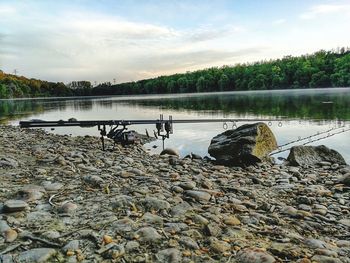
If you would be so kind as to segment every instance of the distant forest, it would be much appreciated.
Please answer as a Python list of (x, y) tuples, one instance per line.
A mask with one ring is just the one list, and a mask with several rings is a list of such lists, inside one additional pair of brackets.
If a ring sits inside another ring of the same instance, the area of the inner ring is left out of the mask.
[(285, 89), (336, 87), (350, 87), (350, 48), (340, 48), (336, 50), (328, 51), (322, 50), (310, 55), (306, 55), (297, 57), (287, 56), (281, 59), (225, 66), (219, 68), (215, 67), (181, 74), (177, 74), (149, 79), (112, 85), (110, 81), (93, 87), (89, 81), (75, 81), (68, 84), (47, 82), (4, 73), (0, 69), (0, 98), (34, 97), (45, 96), (69, 96), (112, 95), (151, 94), (181, 93), (227, 91), (262, 90)]

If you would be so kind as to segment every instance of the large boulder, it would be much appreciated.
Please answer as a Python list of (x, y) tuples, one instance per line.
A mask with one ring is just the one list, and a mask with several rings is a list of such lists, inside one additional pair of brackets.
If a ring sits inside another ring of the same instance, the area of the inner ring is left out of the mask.
[(323, 145), (318, 146), (295, 146), (291, 148), (289, 155), (287, 159), (290, 165), (297, 166), (313, 166), (321, 162), (327, 162), (334, 163), (342, 165), (347, 164), (341, 154), (334, 150), (330, 149)]
[(277, 149), (277, 143), (274, 135), (270, 129), (265, 123), (260, 122), (258, 123), (242, 125), (236, 129), (226, 131), (214, 137), (208, 149), (209, 154), (215, 158), (218, 163), (228, 165), (236, 165), (243, 166), (253, 164), (260, 161), (265, 158), (268, 154)]

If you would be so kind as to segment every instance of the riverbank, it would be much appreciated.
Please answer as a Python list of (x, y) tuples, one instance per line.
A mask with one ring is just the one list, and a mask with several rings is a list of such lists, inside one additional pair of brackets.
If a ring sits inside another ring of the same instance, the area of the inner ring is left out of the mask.
[(179, 159), (175, 157), (150, 155), (139, 144), (127, 147), (116, 146), (113, 152), (100, 150), (99, 138), (88, 136), (73, 137), (50, 134), (40, 130), (21, 130), (15, 127), (0, 126), (0, 262), (103, 262), (204, 262), (350, 262), (350, 209), (350, 195), (349, 186), (339, 183), (339, 178), (350, 173), (350, 166), (328, 165), (306, 168), (292, 167), (265, 163), (258, 166), (244, 169), (219, 166), (201, 160)]

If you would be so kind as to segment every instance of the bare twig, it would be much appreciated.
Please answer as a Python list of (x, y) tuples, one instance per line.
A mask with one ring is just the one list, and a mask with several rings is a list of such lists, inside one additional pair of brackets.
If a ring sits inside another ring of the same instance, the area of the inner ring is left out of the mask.
[(58, 248), (62, 247), (62, 245), (58, 243), (52, 242), (48, 240), (34, 236), (29, 234), (26, 234), (22, 236), (23, 238), (32, 240), (33, 241), (37, 241), (45, 244), (52, 247), (56, 247)]
[(8, 253), (16, 249), (24, 244), (25, 243), (20, 243), (10, 246), (8, 246), (5, 250), (1, 251), (0, 254), (1, 255)]

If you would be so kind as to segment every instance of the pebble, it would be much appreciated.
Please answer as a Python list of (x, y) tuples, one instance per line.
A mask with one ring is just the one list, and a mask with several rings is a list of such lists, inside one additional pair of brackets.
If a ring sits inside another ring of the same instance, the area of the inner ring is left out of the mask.
[(50, 258), (51, 258), (58, 253), (57, 252), (55, 249), (47, 248), (36, 248), (20, 253), (18, 256), (16, 260), (16, 262), (23, 263), (32, 262), (39, 263), (43, 263), (48, 262)]
[(247, 248), (238, 252), (236, 258), (237, 262), (242, 263), (271, 263), (276, 262), (275, 258), (269, 254), (265, 251), (261, 249), (257, 248)]
[[(174, 156), (149, 155), (140, 145), (115, 146), (114, 151), (103, 151), (97, 146), (99, 139), (91, 136), (75, 137), (48, 134), (41, 130), (23, 130), (13, 127), (0, 126), (0, 152), (7, 152), (19, 163), (17, 167), (0, 167), (0, 252), (8, 248), (13, 250), (0, 256), (0, 262), (12, 262), (22, 257), (23, 262), (158, 262), (277, 262), (285, 260), (292, 262), (349, 262), (348, 255), (350, 250), (349, 193), (346, 179), (350, 172), (349, 165), (317, 165), (313, 167), (292, 167), (285, 164), (272, 164), (263, 162), (255, 166), (245, 167), (229, 167), (213, 165), (210, 160), (184, 159)], [(26, 233), (46, 241), (42, 242), (26, 238)], [(47, 248), (45, 242), (57, 243), (57, 249)], [(12, 137), (8, 140), (8, 128)]]
[(59, 208), (59, 212), (61, 213), (68, 214), (73, 214), (76, 210), (78, 207), (77, 205), (71, 202), (67, 202), (65, 203)]
[(223, 253), (229, 251), (231, 249), (231, 245), (228, 243), (224, 241), (219, 240), (215, 238), (214, 237), (211, 241), (210, 247), (214, 252), (215, 253)]
[(157, 262), (177, 263), (183, 262), (182, 261), (182, 256), (181, 251), (175, 248), (169, 248), (160, 251), (156, 254)]
[(28, 209), (28, 205), (25, 201), (19, 200), (9, 200), (4, 203), (4, 209), (3, 207), (4, 212), (10, 213), (13, 212), (17, 212), (25, 210), (27, 207)]
[(228, 216), (224, 218), (224, 223), (227, 225), (240, 225), (241, 223), (239, 219), (238, 219), (234, 216)]
[(185, 194), (186, 195), (195, 199), (196, 201), (201, 202), (208, 202), (210, 200), (211, 196), (209, 193), (202, 191), (188, 190), (184, 192)]
[(162, 238), (162, 237), (157, 231), (157, 230), (152, 227), (144, 227), (140, 229), (135, 233), (136, 235), (136, 236), (140, 242), (147, 242), (151, 243), (160, 241)]
[(17, 232), (16, 231), (12, 229), (9, 229), (5, 231), (4, 230), (3, 234), (5, 241), (6, 242), (10, 243), (16, 240), (18, 236)]

